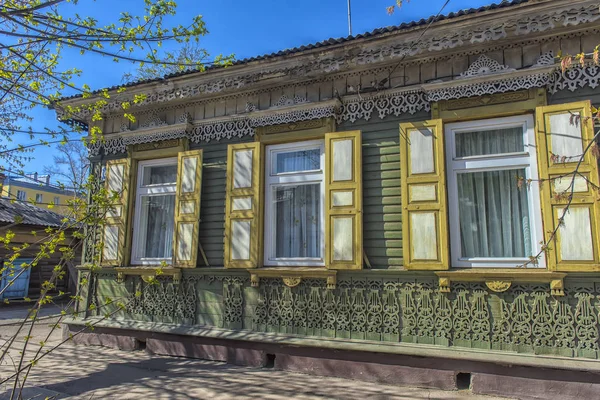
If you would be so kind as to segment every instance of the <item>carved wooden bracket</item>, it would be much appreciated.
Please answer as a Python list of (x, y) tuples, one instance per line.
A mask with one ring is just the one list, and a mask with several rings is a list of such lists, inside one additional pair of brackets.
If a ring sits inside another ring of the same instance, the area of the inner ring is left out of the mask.
[(435, 273), (439, 279), (439, 288), (440, 292), (449, 293), (451, 290), (451, 282), (484, 282), (489, 289), (498, 293), (507, 291), (514, 283), (548, 283), (552, 296), (564, 296), (564, 283), (563, 281), (567, 274), (563, 273), (522, 269), (515, 270), (499, 269), (490, 269), (488, 270), (441, 271)]
[(291, 288), (299, 285), (304, 278), (309, 278), (326, 279), (327, 285), (327, 289), (335, 289), (337, 280), (337, 271), (333, 270), (329, 270), (322, 268), (307, 268), (303, 267), (291, 268), (283, 268), (275, 267), (273, 268), (266, 268), (254, 269), (249, 271), (251, 284), (252, 287), (259, 287), (261, 278), (281, 278), (285, 285)]
[[(134, 276), (139, 276), (146, 282), (150, 282), (154, 278), (161, 275), (164, 276), (173, 276), (173, 283), (178, 284), (180, 283), (182, 275), (181, 269), (177, 268), (163, 268), (161, 269), (156, 267), (151, 268), (147, 267), (118, 267), (114, 269), (117, 273), (117, 282), (122, 283), (127, 275)], [(157, 274), (157, 269), (160, 269), (162, 273)]]

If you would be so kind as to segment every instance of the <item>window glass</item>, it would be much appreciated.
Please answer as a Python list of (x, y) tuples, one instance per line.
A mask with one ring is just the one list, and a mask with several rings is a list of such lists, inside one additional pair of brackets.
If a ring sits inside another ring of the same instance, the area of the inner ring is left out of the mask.
[(58, 205), (60, 203), (59, 198), (60, 197), (54, 197), (54, 205)]
[(26, 192), (24, 191), (18, 190), (17, 193), (17, 199), (21, 201), (25, 201), (26, 199)]
[(275, 238), (276, 242), (275, 253), (275, 258), (321, 258), (321, 230), (320, 211), (321, 187), (320, 183), (301, 185), (273, 186), (273, 191), (275, 222)]
[(43, 195), (38, 193), (37, 195), (36, 193), (36, 201), (37, 203), (41, 203), (43, 200)]
[(141, 196), (140, 233), (141, 253), (139, 258), (170, 258), (172, 255), (172, 246), (174, 223), (175, 194), (171, 195), (147, 196)]
[(300, 142), (268, 146), (267, 150), (266, 169), (272, 171), (266, 175), (265, 190), (266, 201), (265, 212), (265, 264), (274, 266), (278, 265), (295, 266), (323, 266), (324, 250), (324, 175), (323, 171), (324, 157), (324, 142), (319, 140)]
[(319, 148), (314, 149), (310, 149), (287, 152), (279, 152), (275, 153), (275, 157), (274, 173), (277, 174), (320, 170), (320, 159), (321, 153)]
[(461, 173), (457, 176), (461, 246), (463, 257), (496, 257), (525, 258), (532, 254), (531, 245), (528, 191), (517, 187), (517, 177), (525, 177), (525, 169), (508, 170)]
[[(446, 150), (451, 156), (447, 158), (449, 220), (452, 267), (516, 267), (531, 262), (531, 257), (537, 255), (540, 250), (539, 243), (543, 236), (541, 217), (539, 185), (522, 183), (528, 180), (534, 181), (538, 178), (535, 146), (528, 146), (535, 142), (533, 117), (528, 115), (446, 124)], [(537, 264), (527, 265), (543, 267), (546, 261), (542, 252)]]
[(144, 167), (142, 184), (143, 186), (156, 185), (163, 184), (176, 183), (177, 175), (177, 164), (173, 165), (162, 165), (148, 166)]
[(523, 130), (522, 126), (517, 127), (503, 128), (488, 130), (460, 132), (456, 132), (455, 136), (456, 148), (456, 157), (480, 156), (487, 155), (509, 153), (518, 153), (524, 151)]
[(138, 264), (156, 264), (164, 260), (170, 260), (173, 255), (173, 244), (177, 171), (177, 159), (169, 159), (144, 161), (140, 162), (138, 169), (138, 185), (136, 192), (132, 254), (132, 262)]

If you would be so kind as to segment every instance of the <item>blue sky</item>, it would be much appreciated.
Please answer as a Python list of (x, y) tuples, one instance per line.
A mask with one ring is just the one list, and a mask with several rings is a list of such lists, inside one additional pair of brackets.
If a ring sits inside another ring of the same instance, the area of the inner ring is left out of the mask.
[[(348, 35), (347, 14), (347, 0), (307, 0), (301, 1), (269, 0), (242, 1), (238, 0), (178, 0), (178, 15), (170, 20), (175, 23), (184, 24), (197, 14), (203, 15), (210, 34), (200, 40), (202, 44), (212, 55), (233, 53), (239, 59), (259, 55), (308, 44), (334, 37), (344, 37)], [(438, 13), (445, 0), (413, 0), (405, 4), (391, 16), (386, 13), (386, 7), (393, 4), (396, 0), (352, 0), (352, 21), (354, 34), (363, 33), (377, 28), (425, 18)], [(84, 71), (83, 76), (76, 81), (80, 85), (85, 83), (96, 89), (121, 83), (123, 74), (134, 70), (135, 66), (129, 63), (114, 63), (111, 59), (91, 54), (82, 55), (73, 52), (63, 59), (63, 65), (70, 68), (76, 66)], [(102, 23), (109, 23), (117, 19), (121, 11), (128, 11), (133, 14), (142, 14), (144, 0), (81, 0), (74, 9), (81, 15), (92, 15)], [(53, 148), (42, 147), (33, 152), (34, 159), (27, 164), (25, 170), (29, 172), (42, 172), (44, 166), (52, 163)], [(467, 8), (478, 7), (492, 2), (488, 0), (450, 0), (442, 14)], [(56, 126), (54, 113), (46, 110), (35, 110), (34, 130), (42, 130), (45, 126)], [(25, 135), (20, 135), (16, 142), (25, 144), (29, 142)]]

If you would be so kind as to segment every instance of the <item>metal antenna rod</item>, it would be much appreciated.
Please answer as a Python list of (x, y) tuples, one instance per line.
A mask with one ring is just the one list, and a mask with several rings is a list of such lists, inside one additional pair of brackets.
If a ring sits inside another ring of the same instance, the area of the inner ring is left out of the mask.
[(352, 29), (351, 10), (351, 0), (347, 0), (348, 14), (348, 23), (349, 35), (352, 36)]

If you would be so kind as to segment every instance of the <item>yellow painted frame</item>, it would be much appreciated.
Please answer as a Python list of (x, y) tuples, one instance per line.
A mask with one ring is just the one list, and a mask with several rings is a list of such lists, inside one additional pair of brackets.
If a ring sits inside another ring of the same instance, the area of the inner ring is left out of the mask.
[[(553, 113), (579, 112), (581, 116), (582, 136), (582, 148), (586, 147), (594, 137), (594, 128), (591, 116), (591, 101), (583, 101), (540, 107), (536, 108), (536, 138), (538, 149), (538, 163), (540, 178), (548, 180), (556, 176), (573, 172), (577, 162), (559, 163), (552, 163), (550, 159), (551, 145), (546, 127), (550, 126), (549, 118)], [(550, 245), (550, 249), (547, 253), (547, 265), (549, 271), (600, 271), (600, 236), (598, 230), (598, 219), (600, 215), (600, 202), (596, 201), (596, 194), (589, 183), (587, 192), (574, 192), (572, 207), (587, 207), (590, 211), (590, 222), (594, 255), (594, 260), (586, 261), (565, 261), (560, 259), (561, 250), (560, 245), (560, 231), (555, 239)], [(547, 181), (541, 185), (540, 191), (545, 237), (546, 242), (557, 225), (556, 210), (565, 207), (567, 200), (555, 198), (553, 189), (554, 185)], [(587, 176), (592, 184), (599, 185), (598, 164), (594, 156), (588, 151), (578, 171)]]
[[(167, 140), (153, 144), (151, 149), (139, 150), (143, 147), (148, 147), (149, 144), (137, 145), (130, 145), (128, 148), (128, 157), (131, 163), (130, 168), (131, 173), (128, 182), (130, 188), (137, 188), (137, 174), (138, 162), (144, 160), (149, 160), (173, 157), (177, 157), (180, 152), (187, 151), (189, 147), (189, 141), (186, 137), (182, 139), (177, 139)], [(128, 226), (124, 251), (124, 260), (123, 265), (130, 265), (132, 249), (133, 230), (133, 226), (132, 222), (134, 217), (135, 207), (135, 191), (130, 191), (128, 201), (129, 211), (127, 215)], [(142, 266), (135, 266), (131, 268), (142, 268)]]
[[(428, 120), (430, 121), (400, 123), (401, 194), (403, 203), (402, 215), (403, 260), (405, 268), (411, 270), (449, 270), (449, 240), (447, 206), (446, 178), (444, 148), (445, 148), (443, 128), (443, 123), (441, 119)], [(434, 212), (436, 219), (436, 226), (437, 260), (419, 260), (413, 259), (411, 231), (411, 214), (420, 212)], [(411, 150), (409, 141), (410, 130), (427, 129), (434, 134), (433, 147), (434, 173), (414, 175), (410, 173)], [(410, 201), (410, 187), (424, 184), (436, 186), (436, 200), (428, 201)]]
[[(225, 222), (224, 264), (226, 268), (241, 268), (245, 269), (258, 267), (261, 259), (260, 252), (262, 251), (261, 222), (262, 193), (263, 187), (261, 170), (262, 162), (261, 142), (252, 142), (250, 143), (232, 144), (228, 145), (227, 158), (226, 205)], [(251, 225), (249, 260), (233, 260), (231, 257), (233, 234), (233, 221), (250, 221)], [(252, 150), (252, 162), (251, 187), (233, 189), (234, 170), (233, 172), (234, 152), (245, 150)], [(252, 206), (250, 210), (233, 210), (232, 205), (233, 199), (239, 197), (248, 197), (252, 198)]]
[[(176, 207), (175, 220), (175, 228), (173, 236), (173, 259), (175, 267), (188, 268), (196, 268), (198, 251), (199, 230), (201, 199), (203, 160), (203, 153), (202, 149), (183, 152), (178, 153), (177, 183), (176, 188), (176, 196), (175, 203)], [(188, 224), (190, 223), (194, 224), (192, 238), (191, 259), (186, 261), (180, 260), (177, 258), (179, 242), (179, 237), (178, 233), (180, 224)], [(195, 188), (194, 192), (182, 193), (183, 175), (184, 174), (183, 167), (185, 158), (197, 158), (196, 167), (194, 180)], [(180, 206), (184, 202), (192, 202), (194, 205), (194, 212), (183, 214)]]
[[(362, 269), (363, 257), (363, 242), (362, 187), (362, 131), (344, 131), (325, 134), (325, 241), (325, 264), (327, 269), (346, 270), (353, 270)], [(353, 216), (353, 259), (349, 261), (333, 260), (333, 241), (334, 237), (333, 222), (336, 218), (348, 217)], [(333, 149), (333, 142), (352, 139), (352, 162), (353, 168), (351, 181), (333, 181), (333, 162), (334, 158)], [(332, 196), (335, 191), (353, 191), (353, 205), (334, 207), (332, 203)]]
[[(106, 177), (105, 184), (106, 190), (109, 190), (108, 186), (111, 178), (112, 170), (113, 166), (123, 165), (123, 171), (122, 182), (123, 188), (120, 195), (119, 202), (113, 205), (121, 207), (121, 212), (119, 217), (111, 217), (109, 212), (107, 212), (105, 222), (103, 229), (109, 226), (117, 226), (119, 230), (117, 255), (117, 259), (113, 260), (106, 260), (104, 257), (104, 249), (101, 254), (101, 266), (123, 266), (125, 262), (126, 246), (128, 227), (128, 220), (129, 190), (129, 186), (131, 171), (131, 158), (122, 158), (124, 159), (111, 160), (107, 161), (106, 168)], [(104, 229), (102, 234), (104, 238)], [(111, 196), (110, 192), (108, 195)]]

